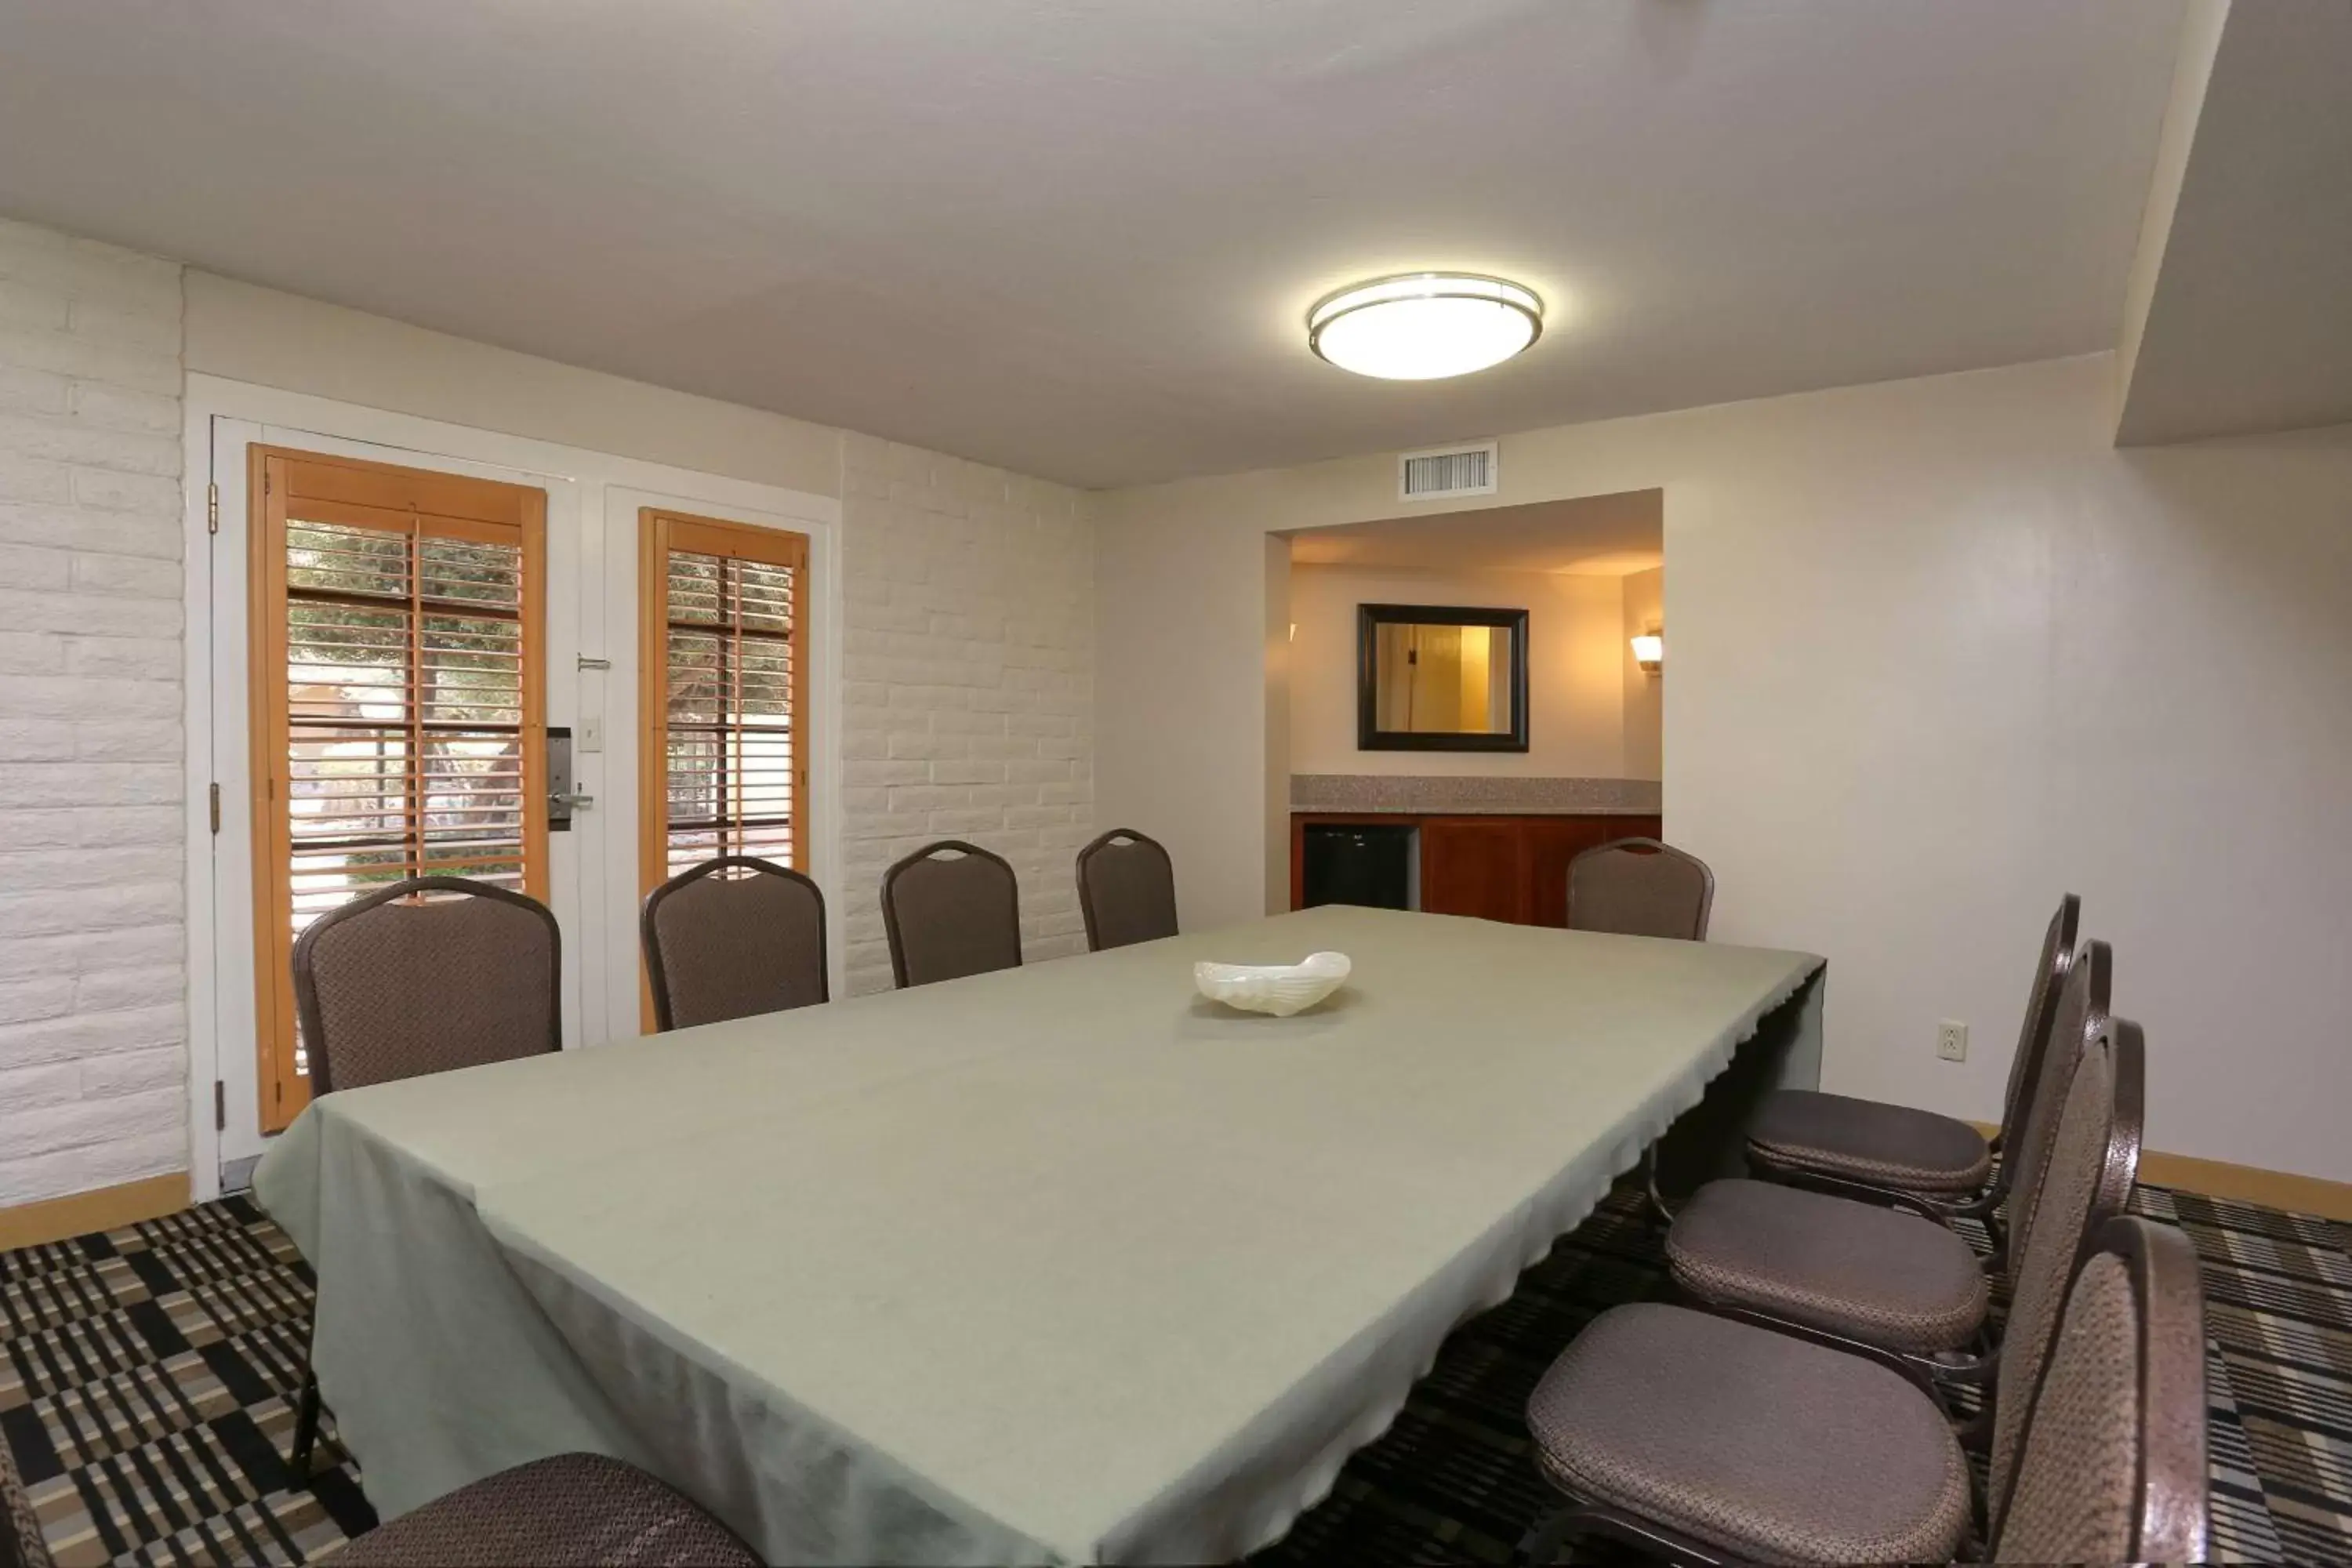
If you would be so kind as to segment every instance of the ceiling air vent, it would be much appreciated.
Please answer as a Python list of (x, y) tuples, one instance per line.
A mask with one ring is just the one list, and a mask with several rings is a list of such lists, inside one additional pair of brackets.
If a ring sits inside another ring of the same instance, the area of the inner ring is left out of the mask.
[(1498, 489), (1499, 443), (1491, 442), (1405, 453), (1400, 457), (1399, 500), (1416, 500), (1496, 494)]

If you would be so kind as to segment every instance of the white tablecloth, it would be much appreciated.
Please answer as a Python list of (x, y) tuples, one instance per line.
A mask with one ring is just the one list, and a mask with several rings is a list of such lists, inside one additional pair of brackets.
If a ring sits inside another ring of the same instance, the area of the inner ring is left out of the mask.
[[(316, 1371), (373, 1498), (387, 1517), (504, 1466), (566, 1448), (600, 1449), (645, 1466), (707, 1505), (773, 1562), (1218, 1561), (1265, 1544), (1327, 1492), (1346, 1456), (1382, 1432), (1456, 1322), (1508, 1295), (1517, 1272), (1579, 1221), (1766, 1019), (1767, 1079), (1809, 1085), (1818, 1071), (1818, 958), (1795, 953), (1574, 933), (1337, 907), (1019, 971), (619, 1045), (339, 1093), (311, 1106), (262, 1163), (257, 1190), (320, 1274)], [(1327, 947), (1353, 955), (1352, 982), (1322, 1008), (1286, 1021), (1231, 1015), (1193, 996), (1193, 960), (1291, 961)]]

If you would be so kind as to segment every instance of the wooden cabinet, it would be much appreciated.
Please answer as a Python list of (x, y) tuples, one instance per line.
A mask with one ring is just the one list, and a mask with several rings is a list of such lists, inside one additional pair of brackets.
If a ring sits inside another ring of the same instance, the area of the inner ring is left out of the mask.
[(1576, 816), (1520, 818), (1524, 825), (1525, 858), (1528, 907), (1522, 922), (1561, 929), (1566, 923), (1569, 863), (1582, 851), (1615, 838), (1654, 836), (1658, 830), (1656, 818)]
[(1304, 904), (1303, 844), (1306, 826), (1314, 824), (1379, 824), (1419, 828), (1420, 908), (1426, 911), (1554, 927), (1565, 925), (1569, 864), (1582, 850), (1620, 838), (1660, 836), (1662, 820), (1656, 816), (1416, 816), (1399, 814), (1296, 813), (1292, 818), (1292, 908)]
[(1428, 817), (1420, 821), (1421, 909), (1430, 912), (1477, 917), (1515, 923), (1528, 923), (1528, 895), (1525, 869), (1527, 848), (1521, 819), (1505, 816)]

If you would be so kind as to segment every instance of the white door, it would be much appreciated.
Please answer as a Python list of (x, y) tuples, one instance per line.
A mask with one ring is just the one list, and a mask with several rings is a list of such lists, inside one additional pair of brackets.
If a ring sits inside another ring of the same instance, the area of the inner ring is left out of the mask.
[[(839, 889), (840, 821), (837, 735), (840, 607), (836, 540), (830, 521), (815, 507), (789, 511), (720, 494), (606, 482), (586, 504), (603, 512), (583, 560), (582, 621), (590, 645), (603, 650), (588, 694), (596, 716), (582, 721), (582, 786), (597, 795), (598, 837), (579, 846), (602, 857), (583, 872), (591, 920), (579, 945), (592, 957), (583, 1005), (591, 1038), (625, 1039), (644, 1032), (639, 911), (646, 876), (644, 835), (656, 831), (644, 807), (639, 751), (647, 735), (639, 702), (645, 681), (640, 661), (665, 639), (647, 636), (648, 587), (641, 579), (649, 514), (680, 513), (728, 526), (799, 538), (807, 547), (808, 589), (795, 616), (795, 655), (805, 661), (800, 690), (806, 710), (793, 714), (794, 751), (804, 759), (803, 787), (794, 792), (794, 858), (825, 889), (834, 932), (828, 949), (835, 994), (844, 986), (842, 913), (854, 891)], [(774, 845), (730, 841), (715, 847), (735, 852), (778, 854)]]
[[(210, 472), (216, 527), (191, 573), (203, 572), (209, 613), (209, 763), (218, 796), (211, 841), (211, 983), (192, 987), (192, 1008), (208, 1007), (215, 1054), (219, 1165), (233, 1176), (265, 1148), (264, 1081), (254, 866), (252, 708), (257, 689), (248, 612), (251, 549), (248, 453), (257, 445), (529, 487), (545, 493), (542, 630), (539, 679), (546, 725), (579, 732), (581, 700), (583, 542), (581, 487), (574, 479), (429, 452), (383, 447), (318, 432), (214, 416), (210, 422)], [(603, 1035), (601, 995), (594, 1021), (583, 1017), (581, 933), (583, 923), (583, 864), (601, 865), (598, 834), (612, 816), (589, 809), (575, 813), (571, 828), (547, 834), (545, 894), (564, 934), (562, 997), (566, 1045)], [(581, 788), (594, 795), (598, 772), (590, 759)]]

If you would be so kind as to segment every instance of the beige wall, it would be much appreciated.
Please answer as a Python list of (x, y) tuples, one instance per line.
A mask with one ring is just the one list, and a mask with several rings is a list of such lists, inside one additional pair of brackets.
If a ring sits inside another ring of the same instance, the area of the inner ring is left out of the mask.
[(2161, 127), (2139, 237), (2126, 286), (2123, 322), (2116, 357), (2117, 420), (2121, 422), (2162, 268), (2168, 238), (2172, 231), (2202, 108), (2231, 8), (2231, 0), (2189, 0), (2184, 8), (2173, 84)]
[[(2105, 355), (1537, 432), (1504, 439), (1502, 504), (1662, 486), (1674, 596), (1664, 795), (1675, 836), (1717, 867), (1718, 939), (1809, 949), (1829, 957), (1828, 1087), (1985, 1118), (1996, 1113), (2034, 942), (2062, 889), (2085, 895), (2087, 931), (2117, 945), (2119, 1009), (2147, 1026), (2152, 1064), (2148, 1141), (2158, 1148), (2340, 1180), (2352, 1178), (2341, 1107), (2352, 1101), (2352, 1056), (2341, 1048), (2352, 984), (2340, 947), (2352, 923), (2352, 836), (2343, 822), (2352, 766), (2352, 427), (2142, 451), (2112, 447), (2113, 362)], [(1247, 915), (1264, 901), (1263, 533), (1397, 513), (1390, 456), (1118, 492), (1099, 499), (1097, 775), (1103, 813), (1164, 837), (1175, 852), (1192, 922)], [(1971, 1059), (1946, 1065), (1932, 1051), (1937, 1018), (1972, 1024)]]
[[(1265, 913), (1279, 913), (1289, 910), (1289, 824), (1291, 647), (1288, 636), (1290, 552), (1288, 541), (1268, 534), (1263, 541), (1259, 597), (1263, 611), (1261, 688), (1264, 704), (1261, 746), (1257, 761), (1260, 780), (1262, 906)], [(1178, 877), (1180, 901), (1183, 897), (1183, 878)]]
[(1662, 779), (1664, 677), (1643, 671), (1633, 655), (1631, 638), (1664, 626), (1664, 569), (1658, 568), (1622, 578), (1622, 637), (1615, 651), (1621, 668), (1623, 696), (1625, 773), (1630, 778)]
[[(1623, 607), (1619, 578), (1548, 573), (1481, 573), (1450, 575), (1344, 566), (1293, 563), (1288, 618), (1297, 628), (1290, 648), (1289, 748), (1291, 772), (1304, 773), (1617, 777), (1624, 775), (1624, 688), (1622, 668)], [(1528, 610), (1530, 750), (1519, 752), (1361, 751), (1358, 749), (1357, 620), (1360, 604), (1384, 602), (1520, 608)]]

